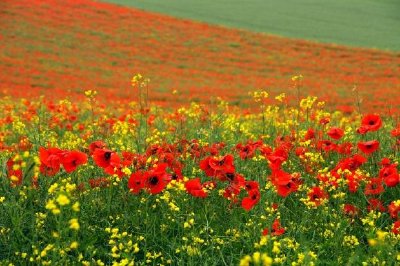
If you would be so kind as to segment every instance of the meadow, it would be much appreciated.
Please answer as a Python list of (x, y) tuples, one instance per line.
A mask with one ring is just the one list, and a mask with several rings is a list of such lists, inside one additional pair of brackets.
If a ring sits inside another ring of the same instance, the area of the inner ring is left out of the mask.
[(400, 265), (400, 181), (399, 168), (400, 136), (400, 54), (396, 52), (319, 43), (233, 29), (180, 19), (107, 3), (84, 0), (74, 1), (36, 0), (0, 1), (0, 111), (0, 265), (365, 265)]
[[(131, 91), (129, 82), (132, 73), (141, 72), (152, 79), (152, 100), (160, 104), (177, 105), (190, 101), (203, 102), (211, 100), (209, 96), (222, 97), (231, 103), (247, 108), (252, 104), (245, 101), (247, 93), (257, 88), (263, 88), (274, 94), (285, 92), (292, 98), (290, 78), (301, 73), (304, 77), (301, 94), (316, 96), (330, 104), (331, 108), (347, 112), (354, 111), (355, 95), (352, 90), (356, 87), (365, 112), (380, 112), (391, 114), (399, 111), (400, 71), (400, 53), (318, 43), (214, 26), (104, 3), (84, 0), (63, 2), (51, 1), (13, 1), (7, 0), (0, 3), (1, 16), (0, 41), (0, 94), (20, 97), (44, 95), (59, 99), (81, 95), (82, 90), (95, 89), (110, 99), (125, 99)], [(180, 91), (182, 96), (179, 100), (170, 96), (173, 90)]]
[(400, 51), (400, 7), (398, 1), (394, 0), (379, 1), (375, 0), (330, 0), (320, 1), (316, 0), (290, 1), (268, 0), (250, 0), (246, 1), (234, 0), (206, 0), (202, 1), (190, 0), (183, 1), (175, 0), (138, 0), (134, 1), (124, 0), (108, 0), (107, 2), (136, 7), (145, 10), (167, 14), (172, 16), (201, 21), (209, 23), (278, 35), (292, 38), (303, 39), (360, 47), (375, 48), (385, 50)]
[[(302, 97), (295, 108), (288, 106), (285, 93), (272, 98), (266, 91), (254, 91), (248, 96), (257, 108), (252, 112), (244, 112), (219, 99), (213, 106), (195, 103), (174, 109), (159, 107), (148, 102), (149, 80), (139, 74), (132, 78), (133, 89), (140, 97), (128, 104), (110, 104), (96, 91), (88, 90), (81, 101), (53, 101), (45, 97), (35, 100), (1, 98), (5, 110), (0, 117), (2, 174), (0, 190), (0, 262), (4, 265), (210, 265), (369, 265), (394, 265), (399, 263), (400, 219), (398, 158), (400, 143), (400, 126), (396, 118), (370, 114), (328, 112), (316, 97)], [(294, 87), (298, 87), (302, 77), (296, 76), (292, 81)]]

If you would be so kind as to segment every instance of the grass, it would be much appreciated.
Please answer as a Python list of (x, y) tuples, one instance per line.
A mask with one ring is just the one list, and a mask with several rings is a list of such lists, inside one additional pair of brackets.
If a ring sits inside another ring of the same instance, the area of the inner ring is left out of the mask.
[(250, 0), (246, 1), (232, 0), (205, 0), (201, 1), (193, 0), (138, 0), (134, 1), (124, 0), (109, 0), (108, 2), (137, 7), (143, 9), (167, 14), (183, 18), (193, 19), (210, 23), (274, 34), (288, 37), (312, 40), (323, 42), (398, 51), (400, 50), (400, 3), (396, 0), (387, 0), (383, 1), (373, 0), (305, 0), (301, 1), (291, 0), (287, 1), (273, 0)]

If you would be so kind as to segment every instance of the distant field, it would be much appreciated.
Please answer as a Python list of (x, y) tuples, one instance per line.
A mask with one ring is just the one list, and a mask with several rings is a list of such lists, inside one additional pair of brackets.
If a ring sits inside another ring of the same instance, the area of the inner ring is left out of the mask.
[(131, 6), (180, 17), (193, 19), (211, 23), (275, 34), (288, 37), (309, 39), (324, 42), (399, 51), (400, 47), (400, 0), (304, 0), (300, 1), (294, 0), (287, 0), (283, 1), (277, 0), (190, 0), (108, 0), (108, 2)]
[[(289, 99), (297, 99), (298, 92), (293, 89), (291, 77), (300, 74), (304, 76), (300, 92), (302, 96), (313, 95), (332, 104), (334, 109), (352, 111), (356, 103), (353, 87), (357, 86), (362, 103), (362, 111), (391, 112), (396, 110), (400, 113), (400, 53), (319, 43), (211, 25), (113, 4), (88, 0), (70, 1), (38, 0), (1, 0), (0, 8), (0, 95), (12, 95), (30, 98), (41, 95), (59, 98), (83, 95), (83, 90), (94, 89), (110, 101), (129, 100), (136, 95), (132, 90), (130, 80), (138, 71), (151, 79), (150, 90), (151, 101), (170, 106), (193, 101), (210, 103), (210, 97), (221, 97), (240, 107), (251, 99), (247, 92), (262, 88), (268, 90), (272, 98), (282, 92), (287, 93)], [(171, 94), (174, 90), (178, 91), (177, 95)]]

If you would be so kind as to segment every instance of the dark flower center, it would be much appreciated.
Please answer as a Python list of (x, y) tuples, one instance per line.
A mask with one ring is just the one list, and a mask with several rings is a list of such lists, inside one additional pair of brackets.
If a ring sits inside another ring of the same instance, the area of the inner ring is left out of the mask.
[(104, 157), (107, 161), (108, 160), (111, 158), (111, 152), (106, 152), (104, 153)]
[(159, 178), (157, 176), (153, 176), (149, 178), (149, 183), (152, 185), (157, 185), (159, 181)]
[(227, 173), (226, 176), (228, 179), (233, 180), (234, 180), (235, 175), (233, 174), (235, 173)]

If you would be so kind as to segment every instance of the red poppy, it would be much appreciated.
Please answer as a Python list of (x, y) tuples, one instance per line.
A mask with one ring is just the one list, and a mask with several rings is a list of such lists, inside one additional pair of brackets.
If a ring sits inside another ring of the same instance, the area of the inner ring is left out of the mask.
[(89, 155), (93, 155), (94, 151), (97, 149), (102, 149), (106, 147), (106, 145), (103, 141), (99, 140), (97, 141), (92, 142), (89, 146)]
[(399, 201), (396, 202), (394, 201), (392, 202), (388, 205), (388, 211), (391, 217), (391, 218), (395, 219), (399, 219), (400, 217), (399, 218), (400, 209), (400, 205)]
[(341, 129), (336, 127), (334, 127), (330, 128), (327, 132), (328, 136), (330, 136), (332, 138), (337, 140), (343, 137), (344, 133), (345, 132)]
[(145, 184), (144, 182), (143, 173), (141, 172), (134, 172), (136, 173), (132, 173), (128, 181), (128, 187), (132, 193), (137, 194), (143, 189)]
[(396, 235), (400, 234), (400, 220), (397, 220), (397, 221), (393, 223), (392, 229), (391, 231)]
[(275, 187), (277, 191), (278, 195), (283, 196), (281, 197), (286, 197), (291, 193), (297, 191), (300, 184), (301, 184), (300, 180), (298, 176), (294, 174), (290, 174), (284, 171), (285, 170), (277, 169), (278, 170), (273, 169), (270, 178), (272, 183)]
[(203, 186), (200, 181), (200, 178), (194, 178), (196, 179), (192, 179), (186, 182), (185, 185), (186, 191), (190, 194), (195, 197), (204, 198), (208, 196), (207, 192), (204, 191)]
[(269, 146), (265, 144), (261, 146), (260, 147), (260, 151), (263, 156), (266, 157), (272, 153), (273, 151), (273, 149)]
[(384, 167), (380, 170), (379, 175), (379, 177), (383, 179), (384, 183), (389, 187), (394, 187), (400, 182), (400, 178), (396, 165), (391, 165)]
[(124, 166), (121, 162), (121, 160), (118, 154), (116, 153), (112, 153), (108, 163), (110, 164), (108, 166), (104, 168), (104, 172), (110, 175), (116, 175), (120, 178), (125, 175), (122, 171), (122, 168), (124, 168)]
[(357, 191), (359, 187), (359, 183), (363, 178), (364, 177), (360, 175), (355, 173), (349, 173), (345, 175), (346, 178), (349, 191), (349, 192), (353, 193), (357, 192)]
[(316, 207), (323, 203), (324, 200), (328, 199), (329, 196), (328, 195), (322, 188), (318, 187), (313, 187), (309, 193), (308, 194), (309, 201), (314, 203)]
[(60, 168), (61, 158), (64, 151), (61, 150), (57, 148), (50, 148), (46, 149), (40, 146), (39, 151), (39, 155), (41, 164), (40, 167), (40, 172), (46, 176), (53, 176), (59, 172)]
[(285, 228), (282, 227), (279, 219), (275, 219), (273, 223), (272, 222), (272, 226), (271, 235), (274, 236), (279, 236), (285, 233)]
[(355, 206), (351, 204), (344, 204), (343, 211), (345, 214), (349, 216), (354, 218), (356, 216), (359, 214), (359, 209)]
[(391, 131), (391, 135), (396, 138), (399, 138), (400, 136), (400, 124), (396, 127), (398, 128), (396, 128)]
[(367, 195), (377, 195), (383, 193), (384, 191), (383, 183), (381, 178), (371, 178), (365, 188), (364, 194)]
[(379, 115), (375, 114), (367, 114), (369, 115), (365, 115), (362, 119), (360, 128), (356, 131), (359, 132), (357, 133), (364, 134), (370, 131), (377, 131), (382, 125), (382, 121)]
[(380, 200), (376, 198), (372, 198), (368, 200), (368, 204), (367, 209), (369, 211), (373, 211), (371, 210), (377, 211), (384, 212), (386, 209), (384, 205), (382, 204), (381, 200)]
[(158, 166), (144, 173), (143, 177), (142, 177), (144, 181), (144, 188), (148, 190), (151, 194), (157, 194), (163, 191), (163, 190), (169, 182), (171, 179), (167, 172), (166, 173), (167, 164), (159, 164)]
[(107, 149), (96, 149), (93, 153), (93, 159), (97, 166), (104, 168), (106, 168), (111, 165), (110, 164), (110, 163), (112, 156), (116, 153), (112, 151)]
[(337, 171), (340, 169), (343, 170), (348, 170), (352, 172), (356, 171), (359, 167), (367, 161), (367, 159), (361, 155), (357, 154), (354, 155), (354, 156), (347, 158), (342, 159), (337, 165), (334, 170)]
[(255, 147), (249, 144), (244, 145), (240, 143), (236, 145), (236, 149), (239, 153), (239, 157), (243, 160), (245, 159), (249, 159), (253, 157), (254, 157), (256, 149), (255, 148)]
[(337, 149), (337, 144), (336, 144), (329, 140), (320, 140), (322, 141), (318, 141), (317, 145), (318, 149), (322, 150), (326, 152), (328, 152), (333, 151)]
[(271, 154), (267, 156), (271, 169), (278, 169), (281, 167), (282, 163), (286, 161), (287, 160), (289, 155), (287, 154), (289, 153), (286, 147), (281, 146), (276, 148), (275, 149)]
[(200, 168), (204, 171), (206, 175), (212, 177), (216, 177), (224, 181), (227, 179), (224, 176), (225, 173), (233, 173), (235, 172), (235, 168), (233, 162), (234, 159), (232, 155), (228, 154), (229, 155), (216, 157), (211, 156), (207, 157), (201, 161), (200, 162)]
[(76, 151), (71, 151), (64, 153), (64, 156), (63, 156), (61, 161), (64, 168), (67, 173), (70, 173), (74, 171), (80, 165), (86, 164), (88, 159), (86, 154), (82, 152)]
[(242, 199), (241, 206), (247, 211), (251, 210), (259, 201), (260, 199), (260, 193), (259, 189), (251, 189), (253, 190), (248, 190), (248, 196)]
[(350, 155), (352, 153), (353, 145), (353, 144), (349, 142), (345, 142), (343, 143), (338, 145), (337, 148), (337, 152), (341, 154)]
[(366, 154), (370, 154), (376, 151), (379, 147), (379, 141), (375, 140), (370, 140), (372, 141), (360, 142), (358, 144), (358, 148), (363, 152)]
[(314, 139), (315, 137), (315, 131), (311, 128), (309, 128), (306, 133), (304, 139), (307, 140)]

